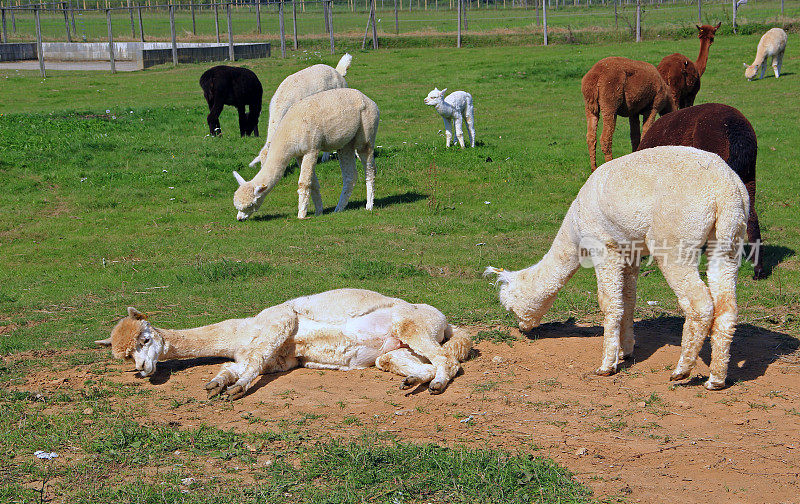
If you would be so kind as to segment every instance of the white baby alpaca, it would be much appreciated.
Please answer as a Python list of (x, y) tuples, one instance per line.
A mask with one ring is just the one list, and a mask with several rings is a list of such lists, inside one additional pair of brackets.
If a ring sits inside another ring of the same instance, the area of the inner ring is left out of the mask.
[(205, 387), (209, 397), (225, 392), (232, 400), (242, 397), (259, 375), (286, 371), (299, 367), (342, 370), (363, 369), (372, 366), (406, 377), (400, 388), (408, 388), (428, 383), (431, 393), (441, 393), (460, 369), (460, 363), (466, 360), (471, 348), (471, 340), (468, 334), (450, 325), (440, 310), (425, 304), (411, 304), (401, 299), (388, 297), (372, 291), (356, 289), (339, 289), (294, 299), (265, 309), (253, 317), (234, 319), (191, 329), (175, 330), (156, 328), (147, 321), (145, 316), (133, 308), (128, 308), (128, 315), (117, 324), (109, 338), (95, 343), (112, 346), (113, 357), (133, 360), (141, 378), (155, 373), (157, 361), (205, 357), (222, 357), (231, 359)]
[(442, 90), (434, 88), (424, 100), (424, 104), (434, 106), (443, 119), (446, 132), (446, 147), (451, 146), (453, 123), (455, 123), (455, 128), (456, 136), (461, 147), (465, 148), (462, 126), (463, 119), (466, 119), (470, 137), (470, 143), (471, 147), (475, 148), (475, 135), (474, 122), (473, 99), (471, 95), (464, 91), (456, 91), (445, 97), (446, 88)]
[(754, 62), (750, 65), (744, 63), (745, 69), (745, 77), (749, 80), (753, 79), (760, 68), (761, 70), (759, 79), (763, 79), (766, 67), (766, 59), (771, 57), (773, 70), (776, 78), (779, 78), (784, 53), (788, 37), (785, 31), (780, 28), (772, 28), (765, 33), (761, 38), (757, 47), (757, 53)]
[[(689, 377), (705, 339), (710, 333), (712, 350), (709, 377), (705, 385), (710, 390), (723, 388), (726, 380), (731, 343), (737, 319), (736, 288), (738, 262), (736, 242), (744, 239), (749, 205), (748, 193), (742, 181), (718, 155), (689, 147), (666, 146), (646, 149), (606, 162), (590, 176), (571, 205), (550, 249), (538, 264), (519, 271), (488, 268), (485, 274), (497, 274), (500, 302), (518, 317), (520, 330), (528, 331), (537, 325), (553, 303), (559, 291), (584, 262), (582, 256), (594, 267), (597, 279), (599, 306), (604, 315), (603, 361), (596, 374), (608, 375), (617, 371), (619, 362), (632, 354), (634, 349), (633, 318), (641, 256), (653, 254), (667, 282), (675, 293), (685, 317), (680, 357), (670, 380), (680, 380)], [(709, 259), (707, 272), (708, 286), (699, 276), (697, 264), (700, 247), (706, 243)]]
[(374, 199), (374, 182), (376, 170), (374, 158), (375, 139), (379, 122), (379, 110), (375, 103), (358, 90), (347, 88), (339, 88), (325, 91), (312, 95), (300, 101), (290, 108), (275, 130), (269, 149), (263, 149), (257, 158), (261, 163), (261, 168), (251, 181), (246, 181), (237, 172), (233, 172), (239, 186), (234, 195), (234, 205), (237, 210), (237, 220), (245, 220), (257, 211), (269, 191), (279, 182), (292, 159), (296, 159), (301, 166), (298, 184), (298, 218), (306, 218), (310, 192), (314, 203), (316, 215), (322, 215), (323, 207), (319, 184), (315, 171), (318, 153), (337, 151), (344, 184), (335, 212), (344, 210), (354, 187), (357, 176), (356, 165), (356, 151), (364, 166), (366, 183), (366, 210), (372, 210)]

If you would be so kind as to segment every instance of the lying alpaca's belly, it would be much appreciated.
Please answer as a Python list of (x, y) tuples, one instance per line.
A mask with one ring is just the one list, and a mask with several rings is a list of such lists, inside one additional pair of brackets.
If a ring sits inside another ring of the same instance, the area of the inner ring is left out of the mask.
[(381, 309), (364, 316), (352, 318), (342, 323), (333, 323), (301, 317), (298, 322), (298, 330), (295, 336), (295, 355), (301, 360), (303, 367), (326, 369), (360, 369), (373, 366), (380, 355), (404, 346), (392, 334), (392, 317), (389, 309)]

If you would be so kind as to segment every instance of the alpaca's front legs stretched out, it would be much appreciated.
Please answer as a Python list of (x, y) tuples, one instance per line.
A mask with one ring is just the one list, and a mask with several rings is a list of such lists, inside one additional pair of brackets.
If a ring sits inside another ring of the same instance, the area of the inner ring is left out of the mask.
[[(319, 184), (315, 174), (315, 167), (317, 159), (318, 151), (313, 150), (306, 153), (302, 159), (298, 185), (298, 219), (304, 219), (307, 214), (309, 195), (310, 191), (314, 192), (315, 214), (320, 216), (323, 210), (321, 202), (321, 196), (319, 196)], [(319, 205), (317, 205), (317, 195), (319, 198)]]
[(604, 315), (603, 361), (600, 367), (596, 370), (596, 374), (606, 376), (616, 373), (622, 352), (621, 337), (621, 331), (624, 312), (624, 266), (621, 253), (614, 248), (608, 248), (606, 258), (602, 263), (595, 266), (598, 289), (598, 300), (600, 308)]

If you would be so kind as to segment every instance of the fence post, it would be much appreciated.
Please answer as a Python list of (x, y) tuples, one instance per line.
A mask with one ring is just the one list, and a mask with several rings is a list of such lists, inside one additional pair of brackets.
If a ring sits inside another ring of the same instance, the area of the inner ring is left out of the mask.
[(377, 36), (376, 17), (376, 5), (375, 0), (371, 0), (371, 13), (372, 31), (373, 45), (373, 49), (378, 49), (378, 40)]
[(71, 36), (71, 32), (69, 23), (69, 19), (67, 10), (66, 6), (66, 2), (62, 2), (62, 8), (65, 24), (66, 33), (68, 42), (72, 42)]
[(231, 62), (235, 61), (234, 47), (232, 27), (231, 14), (231, 5), (229, 1), (226, 5), (227, 21), (228, 39), (229, 55), (229, 59)]
[(140, 3), (137, 7), (138, 15), (139, 26), (140, 36), (141, 42), (144, 43), (145, 42), (145, 38), (143, 26), (142, 11), (142, 7)]
[(196, 20), (195, 5), (194, 0), (190, 0), (190, 6), (192, 21), (192, 31), (193, 35), (196, 35)]
[(284, 16), (284, 0), (280, 0), (278, 7), (279, 27), (280, 34), (281, 52), (282, 58), (286, 58), (286, 43), (285, 39)]
[(331, 55), (335, 53), (334, 39), (333, 30), (333, 7), (332, 0), (328, 0), (328, 5), (329, 3), (328, 9), (329, 21), (328, 21), (330, 40), (330, 47)]
[(178, 61), (177, 51), (176, 34), (174, 8), (174, 4), (169, 4), (169, 14), (170, 30), (172, 46), (172, 53), (173, 65), (177, 67)]
[(462, 5), (462, 19), (463, 23), (464, 31), (468, 30), (467, 17), (467, 7), (469, 6), (468, 1), (469, 0), (463, 0), (461, 1)]
[(113, 36), (112, 26), (111, 19), (111, 10), (106, 8), (107, 25), (109, 50), (110, 64), (112, 74), (116, 74), (115, 62), (115, 58)]
[(16, 27), (15, 10), (13, 9), (11, 10), (12, 30), (15, 35), (16, 35), (17, 31)]
[(296, 0), (292, 0), (293, 18), (293, 46), (294, 50), (298, 50), (297, 24), (297, 23)]
[(260, 9), (261, 2), (262, 1), (258, 0), (256, 2), (256, 21), (257, 33), (261, 35), (261, 7)]
[(35, 15), (35, 23), (37, 42), (37, 54), (39, 62), (41, 76), (45, 78), (46, 76), (42, 43), (39, 9), (35, 7), (34, 11)]
[(399, 25), (398, 8), (397, 1), (399, 0), (394, 0), (394, 4), (395, 24), (395, 34), (398, 35), (399, 33)]
[(619, 0), (613, 0), (614, 2), (614, 6), (615, 26), (615, 30), (619, 29), (618, 28), (618, 4)]
[(548, 44), (548, 36), (547, 13), (547, 4), (549, 0), (542, 0), (543, 25), (543, 43), (546, 47)]
[(322, 0), (322, 11), (324, 23), (325, 31), (326, 33), (330, 33), (329, 19), (328, 14), (328, 4), (326, 0)]
[(216, 38), (217, 43), (220, 43), (221, 40), (220, 37), (218, 13), (218, 4), (216, 0), (212, 0), (214, 7), (215, 28)]
[(737, 16), (737, 3), (736, 5), (737, 0), (732, 0), (733, 17), (732, 21), (732, 25), (734, 34), (736, 34), (737, 30), (736, 18)]
[(75, 24), (75, 19), (74, 10), (71, 4), (71, 0), (68, 2), (68, 6), (71, 20), (72, 32), (73, 34), (77, 34), (77, 32)]
[[(641, 42), (641, 0), (637, 0), (636, 7), (636, 42)], [(734, 2), (737, 0), (733, 0)]]
[(132, 39), (135, 39), (136, 35), (134, 16), (133, 9), (130, 0), (128, 2), (128, 7), (130, 20), (131, 34)]
[(0, 14), (2, 18), (2, 39), (4, 43), (8, 42), (7, 30), (6, 17), (6, 9), (0, 7)]
[(457, 32), (457, 48), (461, 48), (461, 37), (462, 15), (462, 0), (457, 0), (457, 21), (458, 25)]
[(702, 23), (702, 0), (698, 0), (698, 22), (701, 23)]

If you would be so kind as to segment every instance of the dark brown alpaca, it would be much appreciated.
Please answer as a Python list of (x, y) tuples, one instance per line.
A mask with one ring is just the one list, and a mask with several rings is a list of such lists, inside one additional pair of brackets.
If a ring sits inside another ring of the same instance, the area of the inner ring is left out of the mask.
[(701, 84), (700, 80), (706, 68), (709, 54), (709, 47), (713, 43), (716, 30), (720, 27), (721, 23), (715, 26), (706, 25), (696, 26), (698, 30), (698, 37), (701, 42), (700, 51), (697, 59), (694, 63), (681, 53), (674, 53), (662, 59), (657, 68), (660, 74), (670, 88), (673, 99), (679, 109), (692, 106)]
[(638, 150), (653, 147), (667, 145), (690, 146), (718, 154), (739, 175), (748, 190), (750, 201), (749, 220), (747, 226), (748, 239), (752, 243), (756, 243), (754, 271), (754, 279), (765, 278), (763, 260), (760, 248), (761, 236), (759, 222), (755, 208), (757, 140), (754, 130), (749, 122), (737, 109), (723, 104), (708, 103), (673, 112), (656, 121), (642, 139)]
[(646, 133), (658, 114), (665, 114), (674, 110), (675, 106), (666, 83), (652, 64), (622, 57), (608, 57), (597, 62), (582, 79), (581, 87), (584, 98), (587, 123), (587, 141), (592, 171), (597, 167), (596, 159), (597, 129), (599, 117), (603, 118), (603, 129), (600, 142), (605, 161), (612, 160), (612, 139), (616, 124), (616, 115), (629, 118), (632, 149), (636, 150), (641, 136), (639, 122), (639, 115), (643, 116), (642, 132)]

